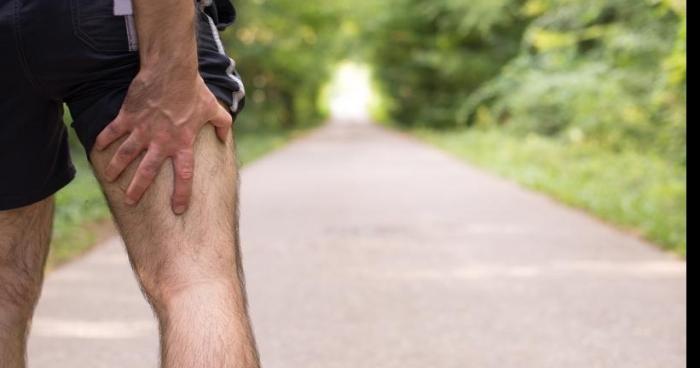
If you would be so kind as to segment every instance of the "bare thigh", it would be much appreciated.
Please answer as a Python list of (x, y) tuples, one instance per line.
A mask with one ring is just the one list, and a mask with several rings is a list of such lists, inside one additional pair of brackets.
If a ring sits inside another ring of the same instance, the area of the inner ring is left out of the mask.
[(120, 231), (125, 241), (131, 262), (145, 288), (157, 289), (163, 292), (194, 283), (232, 277), (237, 278), (238, 263), (237, 246), (237, 211), (238, 173), (232, 136), (225, 145), (218, 140), (212, 127), (206, 126), (197, 138), (195, 149), (195, 165), (192, 201), (188, 212), (181, 216), (176, 216), (171, 210), (170, 200), (173, 189), (173, 169), (168, 161), (139, 204), (135, 206), (125, 205), (125, 192), (137, 166), (137, 161), (114, 183), (105, 182), (102, 171), (107, 165), (119, 144), (114, 144), (103, 152), (92, 152), (91, 159), (97, 176), (105, 193)]

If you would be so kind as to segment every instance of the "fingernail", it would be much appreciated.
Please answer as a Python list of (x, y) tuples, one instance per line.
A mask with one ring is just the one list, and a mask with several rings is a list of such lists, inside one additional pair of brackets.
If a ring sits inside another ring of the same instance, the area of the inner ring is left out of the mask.
[(186, 209), (185, 206), (177, 206), (176, 208), (175, 206), (174, 212), (178, 215), (180, 215), (184, 213)]
[(136, 204), (136, 201), (130, 198), (127, 198), (126, 200), (126, 204), (130, 206), (132, 206)]

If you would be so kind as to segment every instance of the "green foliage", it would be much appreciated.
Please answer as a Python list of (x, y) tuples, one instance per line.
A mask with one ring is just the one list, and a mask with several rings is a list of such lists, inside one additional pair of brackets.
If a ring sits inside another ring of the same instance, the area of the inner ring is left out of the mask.
[(533, 132), (566, 140), (593, 142), (613, 151), (638, 150), (652, 150), (675, 161), (684, 163), (686, 158), (685, 75), (685, 15), (660, 1), (618, 0), (573, 1), (569, 0), (529, 0), (524, 9), (532, 13), (540, 13), (524, 34), (522, 52), (505, 67), (502, 73), (465, 101), (463, 110), (472, 124), (504, 126), (520, 134)]
[[(312, 126), (324, 119), (326, 111), (322, 105), (323, 91), (337, 62), (347, 58), (370, 62), (384, 110), (374, 112), (407, 127), (471, 128), (454, 134), (431, 131), (424, 136), (456, 153), (534, 187), (554, 194), (565, 202), (584, 207), (612, 221), (640, 229), (646, 236), (680, 252), (685, 252), (685, 174), (686, 156), (687, 14), (685, 0), (337, 0), (321, 2), (282, 0), (237, 1), (240, 18), (222, 37), (247, 86), (247, 106), (236, 123), (238, 148), (244, 163), (284, 143), (297, 129)], [(80, 177), (58, 196), (56, 228), (57, 253), (73, 254), (91, 242), (89, 232), (76, 229), (93, 220), (107, 217), (106, 207), (84, 161), (79, 161)]]
[(427, 138), (451, 151), (533, 187), (551, 193), (567, 203), (584, 207), (611, 221), (639, 229), (646, 236), (684, 254), (686, 245), (686, 132), (687, 16), (685, 0), (389, 0), (380, 20), (368, 27), (375, 39), (371, 53), (379, 84), (386, 95), (388, 118), (400, 125), (439, 128), (462, 127), (466, 130), (422, 133)]
[(424, 129), (416, 131), (417, 135), (452, 153), (478, 165), (491, 169), (504, 176), (527, 186), (550, 194), (565, 203), (586, 209), (600, 217), (636, 232), (681, 255), (685, 255), (687, 246), (686, 193), (686, 170), (682, 164), (670, 164), (666, 160), (649, 153), (627, 152), (619, 154), (590, 145), (573, 146), (534, 134), (528, 135), (525, 139), (497, 130), (487, 130), (465, 129), (457, 131), (441, 131)]
[(322, 88), (329, 79), (334, 65), (343, 55), (344, 50), (338, 40), (344, 34), (337, 29), (341, 21), (341, 4), (327, 4), (319, 2), (304, 2), (284, 0), (259, 0), (237, 2), (240, 16), (236, 24), (224, 34), (223, 39), (227, 43), (229, 52), (236, 61), (247, 88), (247, 108), (240, 121), (245, 127), (266, 128), (305, 126), (317, 122), (324, 117), (318, 103)]
[(288, 127), (316, 122), (325, 115), (318, 105), (319, 97), (333, 67), (341, 58), (369, 56), (390, 117), (404, 125), (424, 125), (446, 127), (478, 124), (508, 126), (518, 133), (534, 132), (565, 139), (587, 139), (616, 150), (652, 147), (670, 158), (685, 160), (686, 9), (683, 0), (389, 0), (382, 2), (337, 0), (323, 3), (282, 0), (259, 0), (238, 3), (241, 16), (238, 23), (224, 36), (248, 85), (248, 109), (242, 120), (244, 126)]
[(380, 88), (385, 93), (390, 117), (404, 125), (426, 124), (433, 126), (453, 126), (460, 121), (460, 102), (469, 97), (481, 84), (497, 75), (504, 64), (517, 54), (527, 17), (520, 12), (522, 1), (516, 0), (389, 0), (375, 22), (367, 27), (371, 59)]
[(284, 146), (293, 138), (306, 132), (306, 129), (272, 129), (262, 130), (255, 131), (249, 130), (236, 133), (236, 150), (238, 154), (238, 159), (244, 166), (273, 151)]
[(507, 128), (520, 135), (533, 132), (566, 140), (587, 140), (613, 150), (647, 150), (651, 147), (658, 153), (673, 160), (686, 162), (686, 17), (685, 2), (677, 0), (472, 0), (390, 0), (376, 22), (366, 28), (374, 40), (371, 47), (372, 60), (382, 90), (387, 96), (389, 116), (400, 124), (439, 127), (490, 125)]
[(95, 242), (96, 236), (93, 224), (109, 218), (109, 211), (99, 186), (92, 173), (84, 153), (74, 150), (72, 155), (78, 174), (72, 183), (56, 195), (56, 213), (54, 221), (54, 230), (52, 246), (49, 262), (50, 266), (54, 266), (72, 258), (81, 253)]

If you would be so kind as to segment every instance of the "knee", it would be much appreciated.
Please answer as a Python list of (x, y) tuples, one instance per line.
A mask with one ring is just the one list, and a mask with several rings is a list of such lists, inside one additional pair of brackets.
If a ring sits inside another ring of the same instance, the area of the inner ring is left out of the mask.
[(228, 293), (232, 290), (236, 290), (234, 286), (237, 279), (234, 271), (224, 273), (211, 270), (205, 270), (193, 262), (182, 262), (174, 265), (145, 270), (136, 270), (143, 290), (149, 302), (157, 311), (170, 309), (173, 305), (182, 304), (182, 299), (195, 299), (214, 294)]

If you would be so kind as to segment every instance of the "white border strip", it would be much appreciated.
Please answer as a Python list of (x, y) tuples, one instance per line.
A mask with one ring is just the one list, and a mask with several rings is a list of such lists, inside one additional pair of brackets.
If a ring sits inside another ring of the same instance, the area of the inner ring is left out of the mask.
[(127, 34), (129, 50), (133, 52), (138, 50), (138, 38), (134, 19), (133, 15), (128, 15), (123, 18), (125, 18)]

